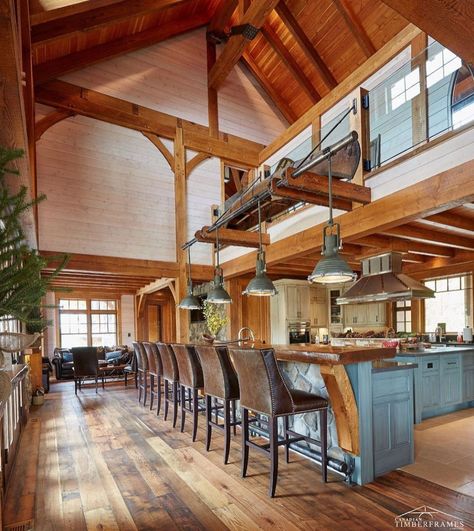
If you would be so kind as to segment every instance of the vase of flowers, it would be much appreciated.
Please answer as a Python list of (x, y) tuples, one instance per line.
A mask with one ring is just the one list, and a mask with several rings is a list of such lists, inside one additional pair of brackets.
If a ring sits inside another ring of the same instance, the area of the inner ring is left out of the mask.
[(203, 334), (203, 339), (207, 342), (212, 344), (217, 338), (222, 329), (225, 327), (228, 322), (228, 319), (225, 313), (225, 309), (222, 305), (210, 303), (205, 300), (203, 308), (203, 312), (205, 319), (207, 328), (210, 334)]

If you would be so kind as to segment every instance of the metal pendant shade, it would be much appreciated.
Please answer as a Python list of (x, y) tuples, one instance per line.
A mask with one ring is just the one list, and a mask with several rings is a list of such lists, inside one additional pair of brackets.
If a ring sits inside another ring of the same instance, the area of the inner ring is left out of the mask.
[(180, 302), (178, 306), (181, 309), (192, 310), (201, 309), (201, 304), (198, 298), (195, 295), (194, 297), (192, 284), (191, 280), (188, 284), (188, 290), (187, 294)]
[(345, 260), (339, 256), (338, 251), (339, 244), (337, 235), (332, 234), (326, 235), (325, 233), (324, 237), (325, 241), (324, 246), (323, 257), (316, 265), (308, 280), (312, 282), (327, 284), (349, 282), (354, 280), (358, 277), (352, 270)]
[(256, 266), (256, 276), (251, 280), (246, 288), (242, 293), (246, 295), (257, 296), (272, 296), (278, 293), (273, 283), (266, 273), (265, 254), (263, 250), (258, 252)]
[(191, 274), (191, 266), (190, 247), (188, 247), (188, 282), (187, 295), (182, 299), (178, 305), (180, 309), (190, 310), (201, 309), (201, 304), (199, 300), (193, 293), (193, 288)]
[(323, 240), (322, 253), (323, 257), (316, 265), (312, 273), (308, 277), (308, 281), (323, 284), (335, 284), (351, 282), (357, 279), (357, 274), (353, 271), (349, 265), (339, 254), (339, 250), (342, 248), (340, 236), (340, 227), (338, 223), (334, 223), (333, 219), (332, 204), (332, 182), (331, 159), (331, 153), (329, 153), (328, 158), (329, 215), (328, 223), (323, 230)]
[(223, 283), (223, 277), (221, 268), (216, 268), (216, 272), (213, 283), (213, 287), (209, 292), (206, 300), (210, 303), (221, 304), (227, 304), (232, 302), (231, 297), (225, 289)]
[(207, 302), (217, 304), (228, 304), (232, 302), (232, 299), (224, 287), (224, 282), (222, 270), (219, 263), (219, 247), (218, 230), (216, 230), (216, 265), (213, 286), (209, 292), (207, 298)]
[(243, 293), (243, 294), (251, 296), (272, 296), (278, 293), (273, 283), (266, 273), (266, 268), (265, 253), (263, 249), (262, 240), (261, 213), (261, 205), (259, 200), (258, 202), (258, 220), (259, 242), (259, 250), (257, 254), (256, 269), (256, 275), (249, 283)]

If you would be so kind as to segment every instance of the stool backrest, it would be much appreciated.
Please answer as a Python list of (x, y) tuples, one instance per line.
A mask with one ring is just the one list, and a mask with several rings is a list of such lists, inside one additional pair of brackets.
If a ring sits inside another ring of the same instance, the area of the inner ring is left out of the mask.
[(139, 342), (133, 342), (133, 346), (137, 362), (137, 369), (143, 371), (147, 369), (146, 355), (143, 348), (140, 344)]
[(273, 349), (230, 349), (231, 356), (238, 376), (240, 391), (240, 402), (242, 407), (268, 415), (274, 416), (293, 410), (293, 404), (291, 395), (281, 374), (275, 357)]
[(73, 369), (75, 377), (94, 376), (99, 373), (98, 366), (97, 349), (94, 347), (75, 347), (71, 349), (73, 361)]
[(172, 344), (172, 347), (175, 354), (179, 370), (180, 380), (180, 384), (192, 388), (202, 388), (204, 385), (203, 373), (200, 361), (195, 349), (194, 345), (176, 344)]
[[(159, 370), (159, 366), (158, 359), (159, 353), (157, 348), (155, 344), (150, 342), (143, 342), (143, 346), (146, 354), (148, 365), (148, 369), (150, 373), (157, 374), (163, 372)], [(160, 365), (161, 363), (161, 357), (160, 359)]]
[(228, 350), (226, 346), (218, 346), (196, 345), (196, 350), (200, 359), (203, 372), (205, 392), (212, 396), (224, 399), (239, 399), (239, 384), (237, 375), (230, 359)]
[(169, 381), (174, 382), (179, 381), (179, 371), (174, 352), (170, 345), (168, 344), (156, 342), (158, 349), (160, 354), (163, 367), (163, 377)]

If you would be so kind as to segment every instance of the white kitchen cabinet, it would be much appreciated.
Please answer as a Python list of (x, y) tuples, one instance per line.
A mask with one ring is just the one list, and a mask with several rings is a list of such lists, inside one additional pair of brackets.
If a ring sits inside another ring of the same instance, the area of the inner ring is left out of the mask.
[(386, 311), (385, 302), (377, 303), (355, 304), (344, 305), (344, 323), (346, 327), (366, 327), (370, 326), (377, 327), (382, 327), (386, 325)]
[(328, 314), (327, 293), (327, 289), (323, 287), (310, 287), (310, 311), (311, 327), (321, 327), (328, 328)]
[(291, 284), (284, 287), (286, 294), (286, 311), (288, 320), (296, 321), (301, 320), (308, 321), (310, 317), (310, 300), (309, 285), (293, 285)]
[(367, 323), (371, 325), (385, 326), (386, 322), (386, 305), (384, 301), (379, 303), (371, 303), (367, 304), (367, 316), (368, 318)]

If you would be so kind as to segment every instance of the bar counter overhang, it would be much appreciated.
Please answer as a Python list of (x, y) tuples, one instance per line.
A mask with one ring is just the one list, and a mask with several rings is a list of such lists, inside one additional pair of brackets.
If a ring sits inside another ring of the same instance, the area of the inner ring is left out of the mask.
[[(228, 344), (230, 349), (250, 348), (261, 349), (273, 348), (277, 359), (282, 364), (302, 364), (317, 365), (326, 388), (337, 431), (338, 446), (353, 458), (353, 468), (350, 479), (359, 484), (370, 482), (375, 478), (374, 468), (373, 425), (372, 421), (373, 411), (372, 391), (374, 366), (383, 367), (383, 361), (396, 357), (396, 348), (346, 346), (342, 347), (316, 344), (274, 345), (255, 342), (241, 342)], [(387, 363), (385, 369), (403, 368), (401, 365)]]

